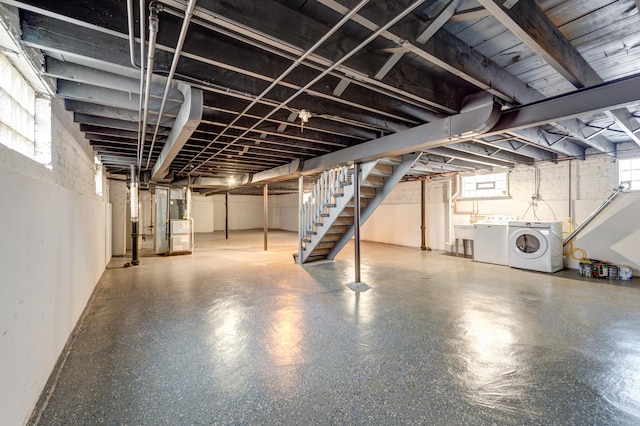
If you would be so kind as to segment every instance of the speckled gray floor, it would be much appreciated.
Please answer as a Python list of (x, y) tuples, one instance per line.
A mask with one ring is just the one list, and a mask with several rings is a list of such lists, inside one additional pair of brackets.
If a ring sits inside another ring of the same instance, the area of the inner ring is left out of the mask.
[(345, 286), (353, 281), (352, 247), (348, 246), (335, 262), (299, 267), (292, 262), (295, 234), (272, 231), (269, 252), (263, 252), (261, 232), (235, 232), (227, 242), (222, 234), (198, 235), (196, 252), (192, 256), (144, 257), (137, 268), (117, 268), (127, 259), (115, 259), (101, 281), (57, 379), (53, 376), (48, 386), (56, 385), (47, 401), (43, 397), (32, 417), (42, 425), (93, 424), (161, 425), (212, 424), (628, 424), (640, 425), (640, 286), (637, 279), (621, 286), (595, 280), (585, 281), (568, 272), (552, 275), (516, 270), (437, 253), (364, 242), (362, 278), (372, 289), (357, 294)]

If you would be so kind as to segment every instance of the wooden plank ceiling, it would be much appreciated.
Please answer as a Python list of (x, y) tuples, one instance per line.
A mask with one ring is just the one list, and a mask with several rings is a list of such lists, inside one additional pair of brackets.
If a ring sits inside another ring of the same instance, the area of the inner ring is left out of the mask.
[[(41, 51), (44, 75), (54, 78), (56, 91), (110, 173), (126, 173), (132, 163), (144, 171), (161, 173), (160, 181), (179, 181), (191, 176), (210, 179), (201, 191), (212, 191), (228, 178), (240, 179), (290, 163), (307, 160), (459, 113), (467, 96), (483, 91), (493, 94), (506, 110), (636, 75), (640, 72), (640, 17), (636, 0), (438, 0), (434, 1), (374, 0), (197, 0), (192, 3), (181, 0), (142, 1), (108, 0), (93, 1), (0, 0), (8, 8), (18, 8), (22, 45)], [(615, 156), (625, 147), (640, 145), (640, 92), (636, 102), (586, 113), (582, 116), (552, 120), (535, 127), (480, 134), (426, 149), (409, 175), (418, 177), (444, 173), (509, 168), (517, 164), (585, 158), (591, 152)], [(149, 43), (150, 11), (158, 16), (156, 45), (144, 142), (138, 138), (144, 115), (139, 113), (146, 91), (140, 84), (141, 73), (130, 60), (140, 63), (140, 30)], [(185, 102), (194, 102), (200, 92), (202, 103), (193, 130), (184, 121)], [(134, 54), (130, 55), (129, 30), (135, 35)], [(172, 76), (165, 103), (162, 99), (168, 77)], [(309, 121), (302, 124), (303, 110), (310, 114)]]

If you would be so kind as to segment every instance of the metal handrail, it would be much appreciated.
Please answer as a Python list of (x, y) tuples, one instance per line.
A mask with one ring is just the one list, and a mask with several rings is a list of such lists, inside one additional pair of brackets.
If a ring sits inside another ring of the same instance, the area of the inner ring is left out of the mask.
[(335, 196), (340, 190), (342, 183), (347, 182), (349, 178), (349, 166), (343, 166), (330, 169), (323, 172), (316, 183), (308, 200), (303, 204), (302, 209), (303, 234), (302, 238), (316, 229), (316, 224), (319, 223), (321, 215), (328, 204), (335, 200)]

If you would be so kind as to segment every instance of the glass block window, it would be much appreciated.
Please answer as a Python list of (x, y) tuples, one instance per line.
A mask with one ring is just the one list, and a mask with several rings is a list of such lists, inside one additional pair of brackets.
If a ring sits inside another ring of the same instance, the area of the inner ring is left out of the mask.
[(0, 112), (0, 143), (26, 156), (50, 167), (50, 141), (51, 135), (50, 118), (51, 110), (50, 101), (37, 97), (37, 94), (5, 55), (0, 54)]
[(500, 173), (465, 176), (461, 176), (461, 198), (496, 198), (507, 197), (509, 196), (508, 187), (508, 175), (505, 171)]
[(632, 158), (630, 159), (619, 159), (618, 162), (619, 179), (620, 183), (627, 183), (630, 190), (640, 190), (640, 158)]

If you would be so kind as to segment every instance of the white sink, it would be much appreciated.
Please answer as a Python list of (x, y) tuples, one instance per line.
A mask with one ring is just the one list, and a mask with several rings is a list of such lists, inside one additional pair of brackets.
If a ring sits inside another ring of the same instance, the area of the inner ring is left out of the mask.
[(454, 238), (458, 239), (473, 240), (474, 229), (472, 224), (454, 224)]

